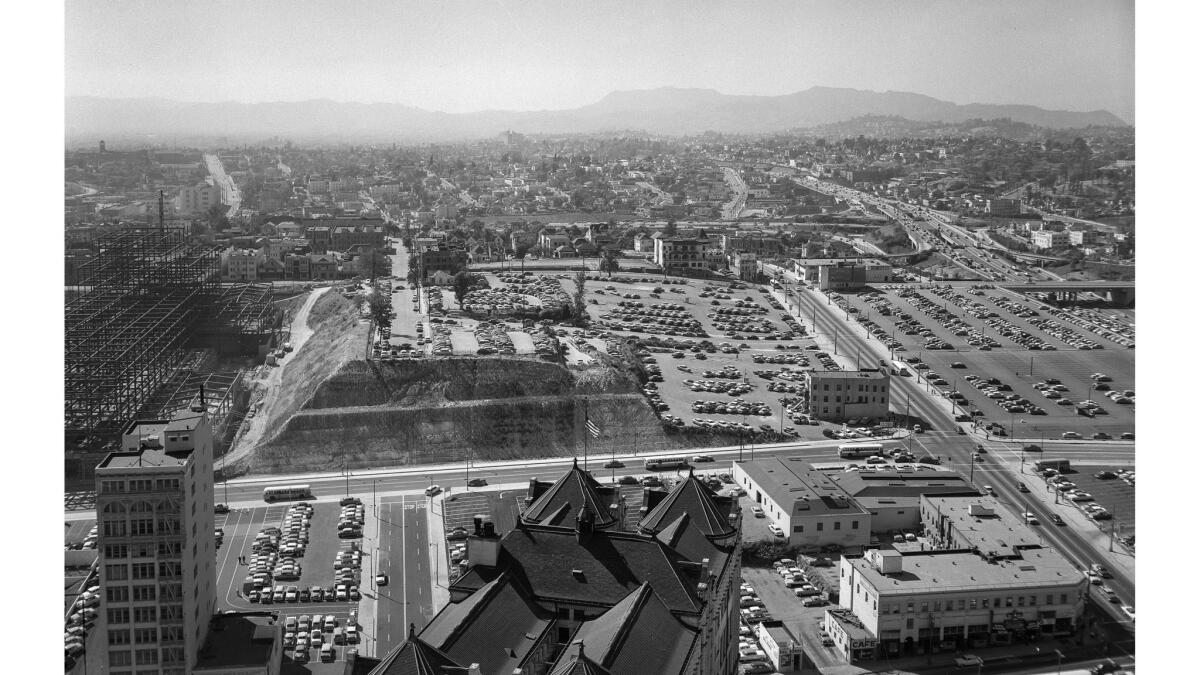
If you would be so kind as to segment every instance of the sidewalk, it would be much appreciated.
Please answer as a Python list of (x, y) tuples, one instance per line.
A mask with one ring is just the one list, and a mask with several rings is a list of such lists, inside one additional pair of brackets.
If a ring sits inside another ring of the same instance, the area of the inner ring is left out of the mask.
[[(377, 630), (377, 591), (373, 573), (367, 571), (363, 576), (364, 581), (369, 574), (370, 578), (369, 593), (365, 584), (358, 607), (358, 620), (362, 634), (362, 638), (359, 648), (363, 656), (375, 657), (378, 649)], [(368, 516), (364, 525), (362, 543), (364, 570), (371, 570), (375, 568), (379, 547), (379, 525), (377, 503), (368, 506)]]
[(431, 568), (434, 572), (431, 576), (431, 599), (435, 614), (441, 610), (449, 601), (449, 564), (448, 551), (443, 518), (444, 508), (443, 504), (445, 493), (443, 492), (433, 498), (430, 502), (430, 507), (427, 511), (430, 561)]

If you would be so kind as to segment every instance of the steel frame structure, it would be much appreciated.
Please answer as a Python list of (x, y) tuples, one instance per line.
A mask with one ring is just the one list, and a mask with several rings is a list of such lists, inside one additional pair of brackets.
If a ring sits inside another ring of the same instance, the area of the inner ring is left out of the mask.
[(220, 269), (218, 248), (188, 243), (185, 230), (174, 228), (130, 228), (107, 234), (98, 241), (99, 255), (81, 268), (81, 285), (91, 289), (67, 304), (65, 322), (65, 428), (69, 436), (112, 436), (134, 417), (149, 396), (178, 368), (206, 301), (215, 296)]

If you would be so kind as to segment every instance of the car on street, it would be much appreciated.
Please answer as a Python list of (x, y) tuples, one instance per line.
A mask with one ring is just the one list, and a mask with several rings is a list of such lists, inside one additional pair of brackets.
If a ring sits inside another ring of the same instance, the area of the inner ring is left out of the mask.
[(425, 495), (431, 497), (441, 493), (442, 490), (439, 485), (431, 485), (425, 489)]
[(697, 463), (709, 463), (714, 461), (713, 457), (706, 455), (699, 455), (692, 457), (692, 462)]
[(375, 582), (376, 586), (383, 587), (388, 585), (389, 579), (387, 574), (378, 574), (375, 578)]
[(756, 518), (765, 518), (765, 513), (760, 506), (755, 505), (751, 507), (752, 514)]
[(226, 514), (230, 512), (230, 507), (226, 504), (218, 504), (214, 506), (214, 513), (219, 514)]
[(632, 476), (622, 476), (618, 481), (619, 484), (626, 485), (635, 485), (639, 483), (638, 479)]
[(1068, 432), (1063, 432), (1061, 435), (1062, 438), (1066, 440), (1079, 440), (1083, 437), (1077, 432), (1070, 431)]
[(1023, 447), (1024, 452), (1042, 452), (1042, 448), (1036, 444), (1028, 444)]
[(603, 465), (603, 468), (608, 469), (624, 468), (626, 465), (618, 460), (610, 460)]
[(467, 487), (481, 487), (487, 485), (487, 480), (480, 478), (474, 478), (467, 481)]
[(1060, 515), (1056, 514), (1051, 514), (1051, 520), (1055, 525), (1062, 526), (1066, 524), (1064, 520)]
[(785, 537), (784, 529), (773, 523), (768, 526), (768, 530), (776, 537)]
[(1023, 512), (1023, 516), (1026, 524), (1031, 525), (1036, 525), (1040, 524), (1036, 516), (1031, 512)]
[(968, 654), (956, 658), (954, 662), (957, 667), (982, 666), (984, 662), (979, 656)]

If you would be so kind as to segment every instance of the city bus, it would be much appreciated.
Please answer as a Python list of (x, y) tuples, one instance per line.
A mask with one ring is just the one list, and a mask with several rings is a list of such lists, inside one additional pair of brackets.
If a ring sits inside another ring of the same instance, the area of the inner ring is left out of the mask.
[(1035, 470), (1039, 472), (1049, 469), (1053, 469), (1061, 473), (1071, 470), (1070, 463), (1068, 459), (1049, 459), (1047, 460), (1039, 460), (1034, 463)]
[(682, 457), (662, 457), (658, 458), (652, 458), (645, 460), (645, 469), (649, 471), (657, 471), (687, 468), (689, 465), (687, 459)]
[(838, 445), (838, 456), (845, 459), (862, 458), (884, 454), (884, 445), (877, 443), (863, 443), (865, 444)]
[(263, 499), (268, 502), (272, 502), (279, 500), (307, 499), (314, 498), (309, 485), (292, 485), (288, 486), (271, 487), (264, 489), (263, 495)]
[(892, 376), (902, 376), (906, 377), (911, 375), (907, 365), (902, 361), (896, 360), (892, 361), (891, 372)]

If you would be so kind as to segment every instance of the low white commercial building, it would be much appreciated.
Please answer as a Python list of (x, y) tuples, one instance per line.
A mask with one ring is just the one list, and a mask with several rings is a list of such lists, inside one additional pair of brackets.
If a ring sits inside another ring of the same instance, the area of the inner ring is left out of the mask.
[(796, 458), (773, 457), (749, 462), (734, 462), (732, 476), (736, 484), (746, 490), (749, 499), (761, 508), (765, 517), (784, 531), (787, 543), (811, 551), (834, 545), (847, 549), (868, 545), (870, 538), (870, 514), (853, 500), (830, 475), (814, 468), (809, 462)]

